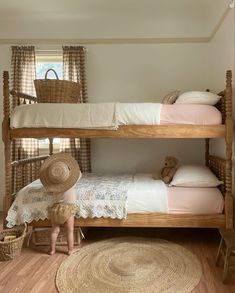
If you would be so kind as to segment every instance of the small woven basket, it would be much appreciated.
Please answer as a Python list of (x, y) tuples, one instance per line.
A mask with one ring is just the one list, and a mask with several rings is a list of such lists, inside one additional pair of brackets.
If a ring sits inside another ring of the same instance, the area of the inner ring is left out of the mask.
[[(34, 80), (34, 82), (38, 103), (78, 103), (80, 99), (80, 92), (81, 88), (79, 83), (71, 81), (65, 80), (59, 80), (58, 76), (55, 70), (51, 69), (49, 69), (45, 74), (45, 79), (38, 79)], [(54, 73), (57, 79), (49, 79), (48, 80), (47, 75), (49, 71), (55, 72)]]
[[(24, 239), (26, 235), (27, 225), (26, 227), (26, 223), (24, 226), (19, 226), (15, 228), (11, 229), (7, 229), (0, 232), (0, 261), (4, 261), (11, 260), (20, 255)], [(4, 242), (3, 240), (5, 236), (14, 236), (18, 237), (16, 239)]]

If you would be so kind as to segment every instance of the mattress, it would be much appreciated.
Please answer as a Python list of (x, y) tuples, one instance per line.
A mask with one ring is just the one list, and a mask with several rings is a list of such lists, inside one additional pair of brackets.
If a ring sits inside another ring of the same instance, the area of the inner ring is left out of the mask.
[(218, 125), (222, 123), (222, 116), (220, 111), (216, 107), (209, 105), (184, 104), (173, 104), (171, 105), (162, 105), (160, 121), (160, 124), (183, 124), (206, 125)]
[(210, 105), (178, 104), (168, 105), (156, 103), (106, 103), (68, 104), (53, 104), (43, 103), (41, 104), (21, 105), (16, 107), (13, 111), (11, 117), (11, 128), (37, 128), (41, 127), (52, 128), (56, 128), (107, 129), (116, 129), (121, 125), (148, 125), (171, 124), (209, 125), (217, 125), (222, 123), (221, 113), (215, 107)]
[[(222, 213), (224, 205), (224, 199), (218, 188), (196, 188), (168, 187), (160, 180), (156, 180), (152, 179), (152, 174), (137, 174), (133, 175), (133, 179), (127, 191), (127, 200), (126, 202), (127, 214), (138, 213), (158, 213), (160, 212), (172, 214), (217, 214)], [(42, 186), (40, 180), (36, 180), (18, 192), (16, 198), (8, 212), (7, 220), (8, 222), (7, 226), (10, 227), (23, 223), (24, 221), (29, 222), (36, 220), (47, 218), (47, 209), (51, 204), (51, 197), (45, 196), (43, 195)]]
[(224, 206), (224, 200), (222, 194), (218, 188), (201, 188), (179, 187), (167, 187), (168, 205), (168, 212), (172, 214), (213, 214), (222, 213)]

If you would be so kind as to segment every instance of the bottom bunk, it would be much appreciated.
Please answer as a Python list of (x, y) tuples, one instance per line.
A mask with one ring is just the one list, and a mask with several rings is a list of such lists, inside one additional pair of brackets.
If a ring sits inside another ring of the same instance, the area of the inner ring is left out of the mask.
[[(75, 226), (134, 227), (208, 227), (215, 228), (230, 227), (232, 224), (232, 202), (230, 197), (226, 196), (226, 191), (225, 160), (210, 156), (208, 162), (209, 166), (214, 172), (222, 183), (219, 188), (211, 187), (190, 188), (188, 187), (168, 187), (160, 180), (154, 180), (151, 174), (141, 174), (135, 175), (125, 174), (119, 175), (83, 174), (82, 178), (76, 185), (77, 197), (78, 199), (77, 204), (80, 209), (75, 222)], [(43, 227), (50, 226), (50, 221), (48, 218), (48, 208), (52, 203), (52, 196), (48, 195), (41, 184), (40, 180), (36, 180), (19, 191), (8, 212), (7, 220), (9, 227), (26, 222), (35, 227)]]

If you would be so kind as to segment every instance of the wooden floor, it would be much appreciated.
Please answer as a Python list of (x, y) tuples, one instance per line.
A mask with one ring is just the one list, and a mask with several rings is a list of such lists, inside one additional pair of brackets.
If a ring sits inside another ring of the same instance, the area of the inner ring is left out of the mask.
[[(222, 267), (215, 267), (215, 258), (219, 242), (219, 235), (217, 230), (211, 229), (183, 229), (175, 228), (171, 229), (165, 228), (156, 228), (158, 229), (148, 228), (137, 229), (129, 228), (91, 228), (87, 233), (82, 245), (87, 245), (96, 241), (113, 237), (122, 236), (136, 236), (160, 238), (172, 241), (181, 245), (188, 249), (193, 253), (196, 254), (202, 265), (203, 275), (199, 284), (192, 292), (195, 293), (212, 293), (235, 292), (235, 271), (230, 271), (228, 281), (225, 286), (222, 282)], [(49, 256), (45, 253), (47, 249), (46, 247), (37, 247), (36, 249), (32, 247), (24, 247), (21, 256), (14, 260), (6, 262), (0, 262), (0, 292), (8, 293), (19, 292), (27, 293), (29, 292), (38, 293), (36, 292), (44, 293), (57, 292), (54, 283), (56, 272), (62, 261), (67, 257), (65, 253), (67, 247), (59, 247), (60, 251), (53, 256)]]

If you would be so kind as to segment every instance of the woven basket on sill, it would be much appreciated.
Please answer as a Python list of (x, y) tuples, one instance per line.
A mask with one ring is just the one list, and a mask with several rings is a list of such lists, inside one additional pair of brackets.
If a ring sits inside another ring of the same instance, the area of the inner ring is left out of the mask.
[[(81, 88), (79, 83), (71, 81), (65, 80), (59, 80), (58, 76), (55, 70), (51, 69), (48, 69), (45, 75), (45, 79), (38, 79), (34, 80), (34, 82), (38, 103), (78, 103), (80, 99), (80, 94)], [(56, 77), (56, 79), (49, 79), (48, 80), (47, 75), (49, 71), (53, 71)]]
[[(12, 229), (8, 229), (1, 231), (0, 232), (0, 261), (4, 261), (11, 260), (20, 255), (24, 239), (26, 235), (26, 231), (27, 227), (26, 224), (23, 226), (19, 226)], [(18, 237), (16, 239), (4, 242), (3, 240), (5, 236), (14, 236)]]

